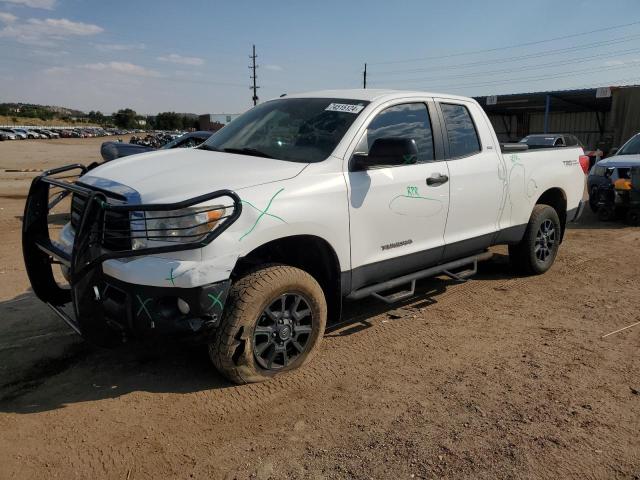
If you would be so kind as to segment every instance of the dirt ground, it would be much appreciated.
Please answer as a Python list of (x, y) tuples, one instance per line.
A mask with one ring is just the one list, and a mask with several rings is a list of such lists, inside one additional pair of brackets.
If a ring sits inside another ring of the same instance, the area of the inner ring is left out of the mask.
[(307, 368), (263, 384), (236, 387), (226, 382), (211, 368), (204, 350), (182, 345), (126, 346), (116, 350), (102, 350), (85, 344), (30, 293), (21, 260), (20, 218), (28, 184), (34, 173), (14, 173), (5, 169), (34, 168), (97, 160), (102, 139), (0, 142), (0, 478), (119, 478), (123, 479), (192, 478), (357, 478), (605, 478), (640, 479), (640, 325), (602, 339), (605, 334), (640, 320), (640, 229), (596, 221), (590, 214), (568, 231), (555, 266), (544, 276), (521, 278), (511, 274), (502, 248), (474, 279), (462, 285), (442, 278), (419, 282), (420, 294), (405, 304), (391, 308), (372, 299), (347, 305), (346, 323), (328, 330), (318, 356)]

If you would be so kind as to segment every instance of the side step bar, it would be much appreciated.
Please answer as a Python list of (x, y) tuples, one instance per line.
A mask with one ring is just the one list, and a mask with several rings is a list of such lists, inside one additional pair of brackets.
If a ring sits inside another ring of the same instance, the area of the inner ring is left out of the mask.
[[(475, 255), (436, 266), (373, 285), (354, 291), (347, 296), (347, 299), (356, 300), (371, 296), (390, 304), (409, 298), (415, 294), (415, 284), (417, 280), (435, 276), (443, 273), (456, 280), (461, 281), (466, 281), (466, 279), (477, 272), (477, 262), (490, 259), (493, 255), (490, 251)], [(395, 293), (387, 296), (380, 293), (409, 283), (411, 287), (405, 291)], [(459, 273), (452, 273), (451, 270), (473, 264), (473, 268)]]
[(54, 305), (47, 301), (47, 306), (49, 306), (51, 310), (79, 335), (82, 335), (79, 325), (59, 307)]

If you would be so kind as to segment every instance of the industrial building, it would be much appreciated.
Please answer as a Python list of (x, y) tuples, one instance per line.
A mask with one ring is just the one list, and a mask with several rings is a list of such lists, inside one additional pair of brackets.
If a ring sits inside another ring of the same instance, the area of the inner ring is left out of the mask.
[(549, 133), (566, 133), (576, 135), (589, 150), (601, 149), (605, 154), (613, 147), (619, 147), (634, 134), (640, 132), (640, 86), (614, 86), (574, 90), (564, 90), (479, 97), (475, 98), (486, 111), (501, 142), (514, 142), (530, 134)]
[(214, 131), (218, 130), (229, 123), (240, 115), (237, 113), (233, 114), (221, 113), (216, 114), (205, 114), (199, 116), (199, 129), (201, 130)]

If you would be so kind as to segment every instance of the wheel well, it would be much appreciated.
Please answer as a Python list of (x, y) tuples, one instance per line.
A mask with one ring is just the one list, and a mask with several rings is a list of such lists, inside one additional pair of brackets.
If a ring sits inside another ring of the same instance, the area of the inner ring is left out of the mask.
[(565, 194), (560, 188), (551, 188), (543, 193), (536, 202), (536, 204), (542, 204), (550, 206), (555, 209), (558, 215), (562, 229), (561, 234), (561, 242), (563, 238), (565, 230), (567, 215), (567, 202)]
[(340, 317), (342, 304), (341, 285), (341, 274), (338, 258), (333, 248), (322, 238), (310, 235), (298, 235), (277, 239), (260, 246), (238, 260), (231, 276), (234, 280), (253, 270), (265, 265), (276, 263), (283, 264), (298, 268), (308, 273), (318, 281), (325, 295), (328, 311), (328, 321), (338, 321)]

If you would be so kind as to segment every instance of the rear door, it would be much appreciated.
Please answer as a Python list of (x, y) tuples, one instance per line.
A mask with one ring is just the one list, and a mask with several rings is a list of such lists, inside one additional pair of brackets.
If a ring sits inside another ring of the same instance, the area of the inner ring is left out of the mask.
[(499, 154), (495, 149), (492, 132), (486, 119), (476, 103), (462, 100), (436, 99), (443, 126), (447, 161), (450, 178), (450, 189), (449, 212), (444, 236), (445, 246), (443, 260), (449, 260), (479, 251), (490, 246), (497, 231), (499, 213), (506, 186)]
[(364, 171), (347, 171), (349, 202), (352, 267), (352, 289), (378, 282), (437, 263), (443, 255), (444, 231), (449, 203), (448, 169), (443, 157), (443, 149), (438, 116), (433, 103), (425, 99), (421, 101), (408, 100), (391, 102), (380, 107), (371, 117), (356, 137), (356, 147), (352, 152), (366, 153), (377, 138), (410, 138), (416, 141), (418, 149), (417, 163), (372, 168)]

